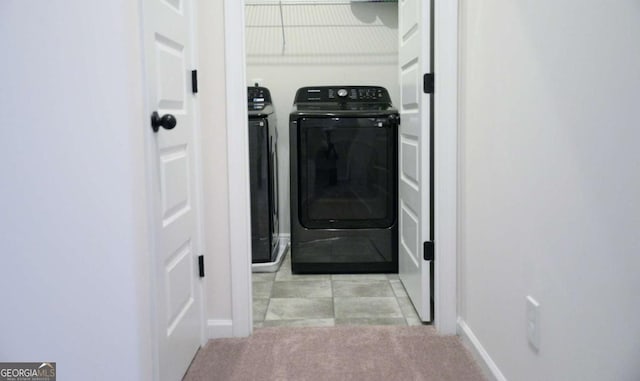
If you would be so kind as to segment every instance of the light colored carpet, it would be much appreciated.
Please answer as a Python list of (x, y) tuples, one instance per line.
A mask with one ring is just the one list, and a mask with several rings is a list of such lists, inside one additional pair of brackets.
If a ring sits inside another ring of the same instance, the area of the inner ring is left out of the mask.
[(239, 339), (211, 339), (206, 346), (199, 351), (184, 379), (188, 381), (205, 380), (235, 381), (246, 380), (293, 380), (297, 381), (330, 380), (384, 380), (485, 381), (480, 369), (456, 336), (438, 336), (432, 327), (343, 326), (335, 327), (294, 328), (290, 327), (264, 328), (256, 330), (252, 337)]

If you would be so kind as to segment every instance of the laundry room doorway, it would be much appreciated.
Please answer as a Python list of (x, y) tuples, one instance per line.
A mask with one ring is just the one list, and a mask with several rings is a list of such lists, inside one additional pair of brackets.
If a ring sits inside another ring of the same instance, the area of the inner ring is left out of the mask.
[[(226, 10), (227, 14), (233, 13), (237, 16), (244, 16), (247, 28), (241, 28), (231, 20), (227, 20), (227, 32), (231, 29), (234, 34), (228, 34), (227, 46), (234, 45), (228, 53), (227, 62), (247, 64), (245, 73), (235, 72), (227, 76), (228, 83), (245, 83), (250, 86), (256, 83), (270, 89), (274, 98), (285, 98), (275, 101), (284, 105), (277, 108), (279, 128), (280, 139), (285, 141), (288, 125), (288, 114), (291, 108), (294, 92), (274, 90), (273, 86), (279, 87), (284, 81), (293, 87), (308, 85), (313, 71), (320, 73), (323, 67), (329, 68), (335, 64), (349, 66), (363, 76), (361, 84), (379, 83), (384, 76), (390, 80), (387, 86), (392, 97), (396, 99), (395, 104), (400, 105), (400, 84), (398, 72), (398, 46), (397, 3), (376, 4), (372, 2), (350, 2), (340, 1), (328, 2), (308, 1), (287, 2), (248, 1), (240, 7), (227, 3), (235, 10)], [(453, 199), (453, 207), (450, 212), (454, 216), (448, 220), (449, 227), (440, 231), (453, 231), (453, 250), (449, 244), (447, 259), (442, 256), (441, 267), (436, 262), (435, 271), (448, 268), (440, 277), (436, 276), (443, 284), (435, 286), (435, 290), (447, 288), (448, 292), (442, 300), (442, 307), (438, 308), (438, 293), (435, 294), (436, 310), (440, 310), (440, 323), (437, 311), (435, 317), (435, 325), (450, 333), (455, 331), (455, 195)], [(357, 46), (371, 45), (376, 38), (386, 46), (390, 46), (389, 41), (393, 40), (394, 49), (383, 53), (369, 54), (356, 50), (350, 57), (346, 51), (330, 54), (312, 54), (314, 49), (318, 52), (332, 48), (313, 38), (323, 38), (323, 33), (316, 30), (324, 30), (324, 34), (337, 33), (343, 42), (348, 40), (346, 36), (355, 35), (364, 31), (368, 38)], [(329, 74), (321, 77), (322, 83), (316, 82), (311, 84), (329, 84), (344, 83), (348, 80), (356, 80), (357, 76), (349, 74), (346, 69), (337, 71), (334, 66)], [(288, 181), (290, 177), (287, 167), (280, 166), (279, 170), (280, 174), (280, 183), (279, 205), (288, 205)], [(243, 306), (250, 308), (251, 299), (243, 295), (242, 288), (249, 288), (249, 279), (236, 286), (232, 291), (234, 300), (243, 300)], [(246, 258), (239, 260), (232, 259), (232, 272), (245, 273), (247, 268), (240, 269), (241, 262), (248, 265)], [(280, 226), (285, 235), (290, 225), (287, 212), (281, 212)], [(335, 10), (339, 7), (347, 8), (351, 14), (351, 19), (336, 17)], [(280, 144), (279, 156), (282, 162), (287, 163), (288, 144)], [(390, 38), (381, 35), (379, 31), (388, 26), (395, 28), (394, 37)], [(378, 9), (374, 11), (374, 6), (393, 7), (396, 13), (395, 18), (389, 16), (390, 12), (382, 12)], [(449, 188), (455, 178), (455, 134), (453, 138), (454, 154), (452, 173), (448, 182)], [(317, 13), (301, 12), (302, 7), (316, 7)], [(301, 73), (298, 78), (292, 66), (295, 59)], [(365, 25), (355, 28), (351, 23), (354, 19)], [(333, 24), (323, 22), (322, 17), (330, 18), (334, 16)], [(307, 49), (307, 54), (294, 54), (296, 49)], [(240, 110), (240, 105), (230, 105), (228, 110)], [(234, 161), (233, 152), (230, 148), (230, 169)], [(412, 85), (414, 89), (422, 88), (421, 81)], [(248, 207), (244, 204), (244, 216), (249, 216)], [(455, 126), (455, 111), (452, 118), (448, 121)], [(389, 66), (389, 71), (379, 70), (383, 65)], [(367, 26), (378, 32), (365, 31)], [(240, 101), (237, 93), (232, 102)], [(278, 74), (272, 74), (287, 65), (286, 70), (280, 70)], [(261, 65), (261, 72), (252, 70)], [(455, 20), (449, 8), (449, 18)], [(360, 32), (349, 31), (349, 28), (359, 30)], [(254, 11), (250, 11), (245, 7), (253, 7)], [(262, 12), (255, 12), (257, 8), (262, 8)], [(456, 69), (452, 69), (454, 81)], [(247, 32), (251, 28), (255, 28), (254, 32)], [(455, 99), (451, 109), (455, 110)], [(234, 180), (230, 177), (230, 188)], [(239, 42), (239, 32), (243, 38)], [(232, 206), (231, 216), (235, 214)], [(374, 64), (375, 59), (382, 60)], [(234, 118), (240, 118), (239, 112)], [(243, 44), (245, 35), (248, 39)], [(315, 33), (308, 29), (316, 29)], [(298, 33), (291, 32), (298, 29)], [(457, 29), (455, 21), (453, 25)]]
[(304, 1), (271, 2), (250, 0), (245, 2), (246, 75), (249, 86), (265, 86), (271, 93), (277, 115), (280, 168), (279, 183), (282, 233), (290, 242), (289, 258), (273, 280), (266, 274), (253, 274), (254, 320), (256, 326), (312, 324), (316, 325), (367, 324), (420, 324), (419, 319), (398, 277), (397, 162), (397, 110), (393, 107), (401, 102), (398, 75), (398, 2)]

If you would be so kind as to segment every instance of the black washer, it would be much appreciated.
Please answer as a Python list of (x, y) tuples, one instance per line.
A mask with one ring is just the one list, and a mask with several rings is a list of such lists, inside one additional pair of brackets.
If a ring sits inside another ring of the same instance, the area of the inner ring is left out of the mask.
[(249, 144), (251, 218), (252, 236), (252, 263), (259, 263), (275, 262), (278, 250), (279, 235), (278, 198), (277, 125), (276, 116), (269, 90), (263, 87), (248, 87)]

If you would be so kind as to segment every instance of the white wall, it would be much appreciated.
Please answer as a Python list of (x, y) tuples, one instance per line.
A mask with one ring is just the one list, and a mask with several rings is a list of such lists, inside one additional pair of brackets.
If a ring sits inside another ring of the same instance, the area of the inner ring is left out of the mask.
[[(462, 1), (460, 122), (460, 317), (508, 380), (640, 380), (640, 335), (638, 291), (640, 287), (640, 149), (640, 107), (640, 2), (633, 0), (606, 2), (596, 0), (543, 2), (496, 0), (492, 1)], [(532, 295), (540, 304), (541, 344), (538, 354), (528, 346), (526, 333), (525, 296)]]
[(150, 315), (144, 157), (144, 130), (149, 120), (143, 113), (143, 94), (141, 80), (141, 56), (138, 2), (119, 0), (101, 2), (6, 0), (0, 6), (0, 50), (4, 53), (0, 70), (1, 159), (0, 216), (1, 255), (0, 260), (0, 361), (57, 361), (59, 379), (70, 380), (147, 380), (151, 378)]
[(262, 79), (259, 84), (270, 89), (277, 113), (279, 137), (279, 168), (281, 232), (286, 234), (290, 232), (289, 213), (289, 115), (296, 90), (304, 86), (348, 84), (353, 85), (379, 85), (388, 88), (394, 104), (399, 105), (397, 11), (398, 3), (353, 3), (347, 4), (283, 5), (283, 12), (285, 35), (285, 44), (283, 49), (279, 7), (274, 5), (246, 5), (246, 16), (247, 83), (252, 86), (256, 79)]

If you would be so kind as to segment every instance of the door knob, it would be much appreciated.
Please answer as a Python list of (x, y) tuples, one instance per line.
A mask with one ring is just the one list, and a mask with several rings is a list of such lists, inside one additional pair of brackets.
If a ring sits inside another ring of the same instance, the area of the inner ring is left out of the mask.
[(173, 129), (177, 123), (176, 118), (170, 114), (166, 114), (160, 117), (157, 111), (154, 111), (151, 116), (151, 125), (154, 132), (158, 131), (160, 127), (169, 130)]

